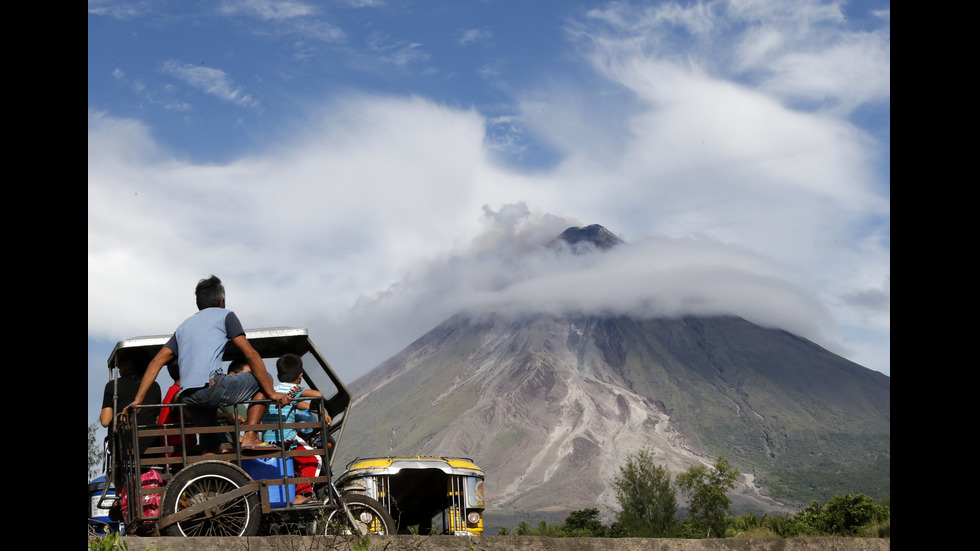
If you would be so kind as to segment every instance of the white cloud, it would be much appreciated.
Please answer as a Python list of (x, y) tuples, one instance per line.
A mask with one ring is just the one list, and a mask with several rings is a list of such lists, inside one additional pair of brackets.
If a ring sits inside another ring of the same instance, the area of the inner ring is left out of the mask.
[(769, 67), (769, 74), (762, 83), (764, 89), (777, 97), (815, 102), (833, 101), (833, 108), (841, 110), (845, 114), (864, 104), (888, 98), (890, 94), (890, 49), (888, 37), (882, 33), (854, 35), (843, 37), (842, 41), (822, 51), (788, 53), (774, 60)]
[(152, 0), (88, 0), (88, 13), (101, 16), (107, 16), (120, 19), (129, 19), (142, 16), (150, 10), (152, 6)]
[(223, 71), (219, 69), (182, 63), (176, 60), (167, 60), (161, 68), (164, 72), (173, 76), (206, 93), (228, 102), (244, 107), (254, 108), (259, 106), (259, 102), (246, 92), (244, 87), (236, 85), (230, 77)]
[[(257, 27), (253, 32), (264, 34), (272, 30), (302, 37), (300, 43), (310, 40), (331, 43), (342, 43), (346, 37), (345, 33), (335, 25), (322, 19), (317, 4), (290, 0), (238, 0), (221, 2), (216, 11), (223, 16), (236, 16), (240, 15), (255, 18), (264, 23), (274, 23), (271, 27), (265, 26)], [(306, 53), (299, 56), (310, 55)]]
[(372, 8), (383, 7), (387, 5), (387, 2), (384, 0), (343, 0), (343, 3), (351, 7), (356, 8)]
[(681, 5), (671, 2), (640, 7), (627, 3), (611, 3), (589, 12), (589, 19), (602, 22), (602, 27), (569, 25), (570, 36), (589, 44), (597, 67), (609, 71), (625, 60), (644, 59), (649, 66), (666, 65), (689, 71), (703, 71), (711, 76), (748, 82), (780, 101), (806, 101), (845, 115), (860, 105), (888, 99), (890, 92), (890, 32), (888, 28), (867, 31), (848, 27), (839, 2), (821, 2), (810, 0), (793, 0), (782, 2), (719, 1)]
[(459, 42), (460, 44), (464, 45), (477, 42), (484, 42), (490, 40), (493, 36), (491, 31), (484, 29), (467, 29), (462, 32)]
[(243, 13), (267, 21), (279, 21), (314, 15), (316, 11), (315, 7), (309, 3), (290, 0), (237, 0), (233, 2), (222, 2), (218, 8), (221, 13), (228, 15)]
[(379, 53), (379, 58), (384, 62), (399, 66), (405, 66), (411, 63), (428, 60), (431, 56), (422, 49), (422, 43), (393, 40), (388, 36), (383, 33), (377, 32), (373, 32), (368, 38), (368, 46), (372, 52)]

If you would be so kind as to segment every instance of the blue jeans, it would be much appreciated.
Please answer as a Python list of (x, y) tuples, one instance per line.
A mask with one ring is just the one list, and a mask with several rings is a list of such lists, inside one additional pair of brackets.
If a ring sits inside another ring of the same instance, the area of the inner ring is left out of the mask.
[[(217, 425), (217, 407), (234, 404), (251, 399), (260, 389), (258, 382), (250, 371), (227, 375), (217, 375), (211, 385), (180, 395), (180, 401), (187, 405), (197, 427), (208, 427)], [(222, 433), (215, 434), (200, 434), (200, 440), (202, 448), (205, 453), (217, 453), (224, 438)]]

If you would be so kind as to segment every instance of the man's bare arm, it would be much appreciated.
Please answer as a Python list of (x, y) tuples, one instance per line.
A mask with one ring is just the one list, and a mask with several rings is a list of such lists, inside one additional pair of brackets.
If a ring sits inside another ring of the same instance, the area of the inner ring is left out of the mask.
[(111, 407), (106, 407), (101, 410), (100, 415), (100, 422), (103, 427), (108, 427), (112, 420), (113, 415), (113, 411)]
[(243, 333), (233, 338), (233, 341), (242, 352), (249, 364), (252, 374), (256, 379), (262, 392), (270, 399), (282, 406), (290, 402), (290, 397), (284, 394), (276, 392), (271, 378), (268, 374), (261, 357), (258, 353), (251, 345)]

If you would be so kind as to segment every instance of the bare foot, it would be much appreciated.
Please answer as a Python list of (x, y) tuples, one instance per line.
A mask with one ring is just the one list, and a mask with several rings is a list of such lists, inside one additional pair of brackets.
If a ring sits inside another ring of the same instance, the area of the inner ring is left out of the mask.
[(261, 441), (254, 432), (249, 433), (245, 433), (242, 437), (240, 442), (242, 446), (257, 445), (262, 443), (262, 439)]

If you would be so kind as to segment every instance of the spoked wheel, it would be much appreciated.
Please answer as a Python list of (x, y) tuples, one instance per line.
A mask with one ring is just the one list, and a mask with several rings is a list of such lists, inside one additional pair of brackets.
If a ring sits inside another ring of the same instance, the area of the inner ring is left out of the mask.
[[(176, 474), (167, 485), (161, 510), (161, 519), (197, 504), (203, 503), (248, 484), (252, 481), (244, 472), (225, 462), (209, 461), (187, 466)], [(261, 515), (259, 497), (253, 492), (193, 515), (187, 519), (163, 527), (160, 532), (166, 536), (185, 536), (243, 537), (255, 535), (258, 529)]]
[[(324, 521), (325, 525), (323, 533), (327, 535), (357, 535), (362, 536), (370, 534), (385, 535), (395, 534), (395, 523), (391, 516), (381, 503), (374, 499), (358, 494), (347, 494), (341, 497), (343, 503), (339, 503), (337, 508), (329, 512)], [(353, 522), (348, 516), (344, 508), (344, 502), (351, 514)]]

